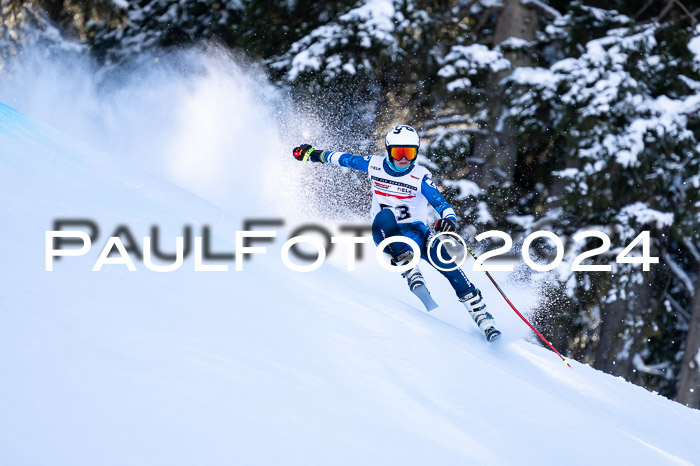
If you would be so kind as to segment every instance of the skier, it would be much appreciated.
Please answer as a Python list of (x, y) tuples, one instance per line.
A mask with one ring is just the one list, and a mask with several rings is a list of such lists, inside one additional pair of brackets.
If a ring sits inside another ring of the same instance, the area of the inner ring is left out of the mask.
[[(351, 168), (368, 173), (374, 191), (371, 212), (373, 218), (372, 233), (375, 244), (379, 244), (385, 237), (402, 236), (413, 239), (420, 247), (422, 259), (427, 260), (429, 254), (433, 264), (446, 270), (451, 265), (441, 260), (438, 253), (439, 241), (434, 241), (428, 251), (428, 244), (432, 236), (427, 227), (427, 203), (431, 204), (441, 217), (434, 225), (436, 232), (456, 233), (457, 221), (454, 211), (438, 190), (431, 178), (430, 171), (416, 163), (420, 142), (418, 134), (412, 127), (405, 125), (396, 125), (388, 132), (385, 140), (386, 156), (360, 156), (342, 152), (319, 150), (306, 143), (293, 149), (293, 155), (298, 160), (333, 164)], [(496, 339), (502, 334), (496, 329), (493, 317), (486, 309), (481, 293), (468, 279), (460, 268), (446, 271), (438, 270), (449, 282), (475, 322), (490, 342)], [(392, 264), (401, 266), (409, 263), (413, 257), (413, 251), (407, 243), (395, 242), (385, 249), (392, 257)], [(402, 273), (412, 291), (426, 285), (418, 266)]]

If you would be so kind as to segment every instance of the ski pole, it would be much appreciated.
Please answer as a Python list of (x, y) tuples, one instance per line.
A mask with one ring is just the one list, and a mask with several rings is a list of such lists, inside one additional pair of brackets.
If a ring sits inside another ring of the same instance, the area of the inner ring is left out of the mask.
[[(551, 343), (545, 339), (542, 335), (516, 308), (508, 298), (503, 291), (495, 281), (488, 271), (484, 271), (487, 276), (506, 301), (519, 317), (538, 335), (540, 339), (546, 343), (563, 361), (567, 366), (571, 367), (567, 360), (557, 351)], [(472, 256), (477, 261), (477, 255), (465, 244), (466, 249)]]

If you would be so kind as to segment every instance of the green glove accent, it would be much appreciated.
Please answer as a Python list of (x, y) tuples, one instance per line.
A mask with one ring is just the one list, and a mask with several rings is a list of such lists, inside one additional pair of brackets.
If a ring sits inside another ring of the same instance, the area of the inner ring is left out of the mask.
[(330, 151), (318, 150), (314, 149), (310, 154), (309, 159), (310, 161), (315, 162), (326, 163), (326, 156), (329, 152)]
[(311, 145), (305, 144), (297, 147), (293, 150), (293, 155), (297, 160), (302, 161), (320, 162), (325, 163), (326, 161), (325, 157), (328, 151), (319, 150), (314, 148)]

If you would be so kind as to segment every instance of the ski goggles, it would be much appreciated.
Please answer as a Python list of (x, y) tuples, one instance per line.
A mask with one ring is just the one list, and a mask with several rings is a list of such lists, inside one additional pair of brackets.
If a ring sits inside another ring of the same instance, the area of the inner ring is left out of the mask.
[(405, 157), (409, 161), (413, 161), (417, 157), (418, 149), (417, 147), (401, 147), (395, 146), (397, 147), (389, 147), (389, 154), (391, 158), (398, 161)]

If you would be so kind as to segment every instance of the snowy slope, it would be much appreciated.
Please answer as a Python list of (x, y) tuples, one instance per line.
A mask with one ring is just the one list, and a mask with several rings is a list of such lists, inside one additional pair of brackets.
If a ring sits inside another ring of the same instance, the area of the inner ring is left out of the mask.
[[(313, 273), (289, 272), (277, 256), (285, 231), (266, 253), (246, 263), (243, 271), (194, 273), (191, 257), (178, 272), (156, 274), (137, 262), (138, 272), (128, 272), (124, 266), (108, 265), (100, 272), (90, 272), (108, 232), (121, 223), (143, 237), (154, 222), (164, 228), (163, 249), (170, 251), (183, 225), (211, 225), (216, 235), (215, 250), (233, 250), (233, 234), (242, 219), (256, 213), (271, 218), (280, 212), (264, 199), (286, 196), (285, 188), (253, 177), (239, 184), (241, 203), (227, 212), (157, 177), (143, 173), (0, 104), (0, 193), (2, 205), (0, 312), (0, 465), (250, 464), (700, 464), (700, 413), (574, 361), (570, 370), (553, 353), (524, 340), (529, 333), (483, 279), (473, 273), (505, 335), (497, 344), (488, 345), (437, 274), (427, 274), (440, 308), (428, 315), (405, 289), (401, 278), (366, 260), (355, 273), (345, 272), (342, 259), (335, 258)], [(95, 218), (105, 230), (88, 257), (62, 259), (51, 273), (44, 271), (44, 234), (58, 217)], [(538, 299), (531, 291), (515, 288), (505, 290), (526, 309)]]

